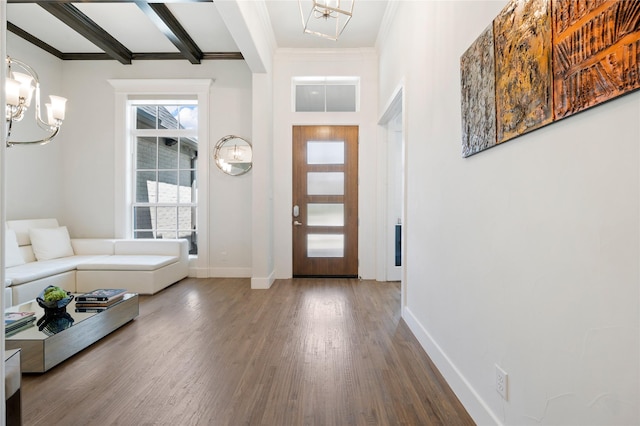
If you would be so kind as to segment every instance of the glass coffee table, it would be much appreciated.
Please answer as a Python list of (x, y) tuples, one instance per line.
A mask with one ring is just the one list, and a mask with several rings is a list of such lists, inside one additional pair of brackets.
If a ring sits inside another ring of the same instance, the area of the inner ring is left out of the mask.
[(45, 313), (35, 300), (19, 305), (8, 308), (4, 312), (34, 312), (37, 319), (32, 326), (5, 338), (5, 349), (21, 349), (21, 366), (22, 372), (31, 373), (43, 373), (137, 317), (139, 313), (139, 301), (138, 294), (132, 293), (126, 293), (122, 300), (99, 312), (76, 312), (74, 298), (66, 308), (67, 314), (48, 322), (36, 323), (43, 318)]

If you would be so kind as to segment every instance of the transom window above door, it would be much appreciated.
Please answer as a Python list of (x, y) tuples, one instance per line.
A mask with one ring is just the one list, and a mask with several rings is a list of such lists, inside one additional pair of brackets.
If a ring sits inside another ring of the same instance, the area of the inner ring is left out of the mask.
[(359, 109), (359, 101), (360, 81), (359, 77), (295, 77), (292, 79), (293, 107), (293, 111), (298, 112), (357, 112)]

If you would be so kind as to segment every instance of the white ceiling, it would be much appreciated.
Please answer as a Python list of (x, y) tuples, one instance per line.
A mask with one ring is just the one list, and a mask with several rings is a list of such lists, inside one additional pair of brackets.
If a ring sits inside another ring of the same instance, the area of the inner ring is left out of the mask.
[[(360, 48), (373, 47), (389, 0), (355, 0), (353, 17), (338, 40), (333, 41), (302, 33), (302, 18), (297, 0), (265, 0), (278, 48)], [(114, 3), (106, 2), (95, 3), (83, 2), (72, 4), (134, 53), (174, 53), (179, 51), (146, 16), (135, 3), (119, 2)], [(36, 4), (22, 3), (7, 3), (7, 21), (64, 53), (99, 53), (103, 51)], [(203, 52), (235, 52), (239, 50), (218, 12), (214, 2), (172, 2), (168, 0), (167, 7)]]
[[(312, 35), (303, 33), (302, 18), (298, 1), (286, 0), (267, 0), (266, 3), (278, 47), (285, 48), (357, 48), (374, 47), (378, 33), (388, 2), (387, 0), (355, 0), (352, 18), (337, 41), (328, 40)], [(304, 2), (311, 3), (310, 0), (303, 0), (303, 10), (307, 11)]]

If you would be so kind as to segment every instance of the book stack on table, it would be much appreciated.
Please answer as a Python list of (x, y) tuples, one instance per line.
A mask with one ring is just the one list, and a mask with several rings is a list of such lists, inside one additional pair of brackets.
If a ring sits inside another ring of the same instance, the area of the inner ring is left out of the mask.
[(35, 316), (35, 312), (4, 312), (5, 324), (5, 335), (9, 336), (32, 326), (36, 318)]
[(75, 312), (100, 312), (107, 309), (121, 301), (127, 291), (126, 289), (96, 289), (96, 290), (76, 296)]

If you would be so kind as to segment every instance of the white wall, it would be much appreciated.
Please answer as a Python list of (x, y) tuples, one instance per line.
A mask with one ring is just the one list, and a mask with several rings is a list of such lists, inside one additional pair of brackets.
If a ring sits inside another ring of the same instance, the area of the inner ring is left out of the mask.
[[(276, 278), (291, 278), (292, 271), (292, 125), (359, 125), (359, 260), (359, 275), (366, 279), (376, 278), (376, 247), (377, 193), (376, 189), (377, 157), (380, 144), (377, 129), (377, 54), (372, 50), (343, 50), (337, 51), (282, 49), (277, 51), (274, 61), (274, 215), (275, 251), (275, 268)], [(291, 93), (292, 76), (361, 76), (360, 111), (352, 113), (292, 113)]]
[[(380, 105), (385, 104), (404, 77), (405, 87), (407, 159), (407, 300), (403, 316), (478, 424), (639, 424), (640, 379), (639, 304), (639, 194), (640, 92), (633, 93), (466, 159), (461, 158), (459, 57), (498, 13), (507, 1), (447, 1), (439, 2), (398, 2), (392, 27), (380, 45)], [(494, 366), (497, 362), (509, 375), (509, 400), (504, 402), (495, 390)]]
[[(60, 217), (64, 210), (62, 198), (62, 147), (69, 137), (64, 126), (54, 143), (43, 146), (16, 146), (6, 150), (6, 171), (7, 183), (6, 187), (7, 207), (7, 219), (50, 217)], [(41, 81), (42, 108), (45, 115), (44, 103), (48, 102), (48, 95), (56, 95), (65, 96), (65, 91), (62, 86), (62, 61), (47, 53), (8, 32), (7, 37), (7, 54), (26, 63), (36, 70)], [(41, 139), (48, 134), (38, 128), (35, 122), (35, 102), (33, 102), (22, 121), (14, 124), (11, 139), (15, 141), (28, 141)], [(16, 68), (21, 73), (22, 69)]]
[(264, 1), (251, 1), (216, 1), (216, 7), (252, 73), (252, 130), (255, 137), (253, 141), (254, 153), (252, 174), (252, 222), (245, 225), (251, 228), (252, 254), (251, 289), (269, 289), (275, 278), (273, 248), (274, 241), (273, 222), (273, 107), (273, 92), (272, 61), (276, 43), (270, 23), (269, 15)]
[(272, 74), (262, 74), (254, 73), (253, 78), (253, 112), (254, 146), (254, 165), (252, 171), (252, 209), (253, 213), (252, 232), (253, 256), (251, 289), (268, 289), (273, 284), (275, 277), (273, 212), (274, 212), (273, 197), (274, 188), (273, 147), (273, 81)]
[[(3, 145), (0, 150), (0, 221), (4, 222), (6, 214), (6, 201), (5, 197), (6, 191), (6, 151)], [(6, 1), (0, 1), (0, 34), (6, 34)], [(0, 256), (0, 281), (4, 283), (5, 277), (5, 261), (4, 256)], [(5, 226), (0, 228), (0, 244), (1, 252), (5, 253)], [(0, 58), (4, 58), (7, 54), (6, 47), (6, 37), (0, 40)], [(0, 419), (6, 419), (6, 404), (0, 404)], [(5, 92), (3, 89), (0, 93), (0, 105), (6, 105)], [(2, 312), (4, 312), (5, 301), (4, 300), (4, 290), (0, 294), (0, 306), (2, 306)], [(5, 367), (3, 362), (0, 366), (0, 377), (5, 381)], [(6, 68), (3, 67), (0, 71), (0, 81), (4, 81), (6, 77)], [(3, 386), (0, 390), (0, 400), (6, 400), (5, 390)], [(0, 342), (0, 351), (4, 354), (5, 346), (5, 342), (3, 338)], [(4, 135), (6, 131), (4, 122), (0, 127), (0, 132)]]
[[(54, 78), (61, 81), (55, 88), (55, 93), (68, 98), (66, 119), (59, 137), (46, 147), (12, 148), (8, 158), (10, 166), (9, 173), (16, 174), (16, 180), (8, 183), (8, 219), (30, 217), (57, 217), (60, 222), (68, 226), (73, 237), (111, 237), (115, 232), (114, 204), (116, 195), (115, 177), (118, 167), (115, 162), (114, 105), (114, 91), (107, 79), (215, 79), (211, 89), (210, 116), (209, 128), (210, 134), (209, 146), (213, 149), (215, 142), (227, 134), (234, 134), (252, 140), (252, 76), (244, 61), (207, 61), (195, 66), (186, 61), (134, 61), (134, 65), (122, 65), (115, 61), (61, 61), (9, 34), (8, 43), (15, 56), (29, 61), (39, 73), (43, 83)], [(210, 203), (209, 232), (210, 249), (208, 263), (210, 274), (217, 276), (250, 276), (252, 264), (251, 225), (251, 174), (233, 178), (224, 174), (215, 167), (211, 151), (198, 153), (209, 161), (209, 194), (200, 194), (200, 201)]]

